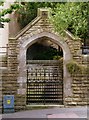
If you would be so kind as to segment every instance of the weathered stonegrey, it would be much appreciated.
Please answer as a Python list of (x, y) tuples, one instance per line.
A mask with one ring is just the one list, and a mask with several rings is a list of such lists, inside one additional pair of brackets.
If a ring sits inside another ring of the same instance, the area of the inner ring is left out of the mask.
[(87, 99), (88, 91), (87, 93), (89, 82), (87, 79), (87, 76), (89, 75), (83, 74), (79, 74), (73, 75), (71, 76), (67, 70), (66, 65), (68, 62), (74, 59), (76, 61), (80, 64), (86, 65), (87, 60), (85, 60), (83, 55), (81, 53), (81, 43), (80, 39), (76, 39), (67, 31), (66, 30), (66, 35), (65, 37), (61, 37), (57, 32), (56, 33), (52, 24), (49, 20), (49, 10), (45, 9), (39, 9), (38, 16), (22, 30), (16, 36), (12, 38), (9, 38), (9, 42), (8, 47), (9, 47), (8, 51), (7, 66), (6, 73), (3, 73), (2, 82), (3, 95), (14, 95), (15, 97), (15, 110), (27, 109), (26, 108), (26, 87), (27, 83), (26, 62), (26, 52), (28, 47), (29, 47), (36, 42), (39, 41), (39, 38), (46, 37), (50, 39), (53, 43), (55, 43), (61, 47), (63, 51), (63, 84), (64, 82), (63, 89), (63, 99), (64, 105), (65, 107), (70, 106), (87, 105)]

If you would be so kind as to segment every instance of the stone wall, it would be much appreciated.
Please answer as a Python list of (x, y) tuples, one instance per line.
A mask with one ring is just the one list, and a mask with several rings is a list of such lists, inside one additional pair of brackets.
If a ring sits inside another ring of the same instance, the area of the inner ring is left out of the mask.
[(87, 105), (88, 103), (87, 104), (88, 100), (88, 90), (87, 92), (89, 84), (87, 80), (86, 74), (81, 74), (83, 75), (79, 74), (75, 74), (77, 75), (73, 75), (72, 88), (73, 92), (73, 96), (70, 97), (70, 95), (67, 99), (66, 97), (66, 105), (69, 106), (78, 106)]
[(26, 95), (21, 95), (24, 93), (20, 93), (23, 91), (20, 92), (19, 90), (20, 84), (19, 85), (17, 81), (18, 73), (18, 62), (17, 58), (18, 52), (17, 45), (17, 41), (13, 40), (11, 40), (10, 42), (9, 40), (9, 44), (8, 59), (8, 64), (9, 70), (8, 68), (9, 75), (8, 73), (9, 77), (8, 75), (10, 83), (8, 84), (11, 84), (12, 88), (11, 86), (11, 92), (12, 90), (11, 94), (14, 95), (15, 99), (15, 108), (16, 112), (18, 110), (24, 109), (25, 105), (25, 98), (24, 100), (25, 96)]
[(73, 80), (72, 83), (73, 96), (66, 98), (66, 105), (69, 106), (80, 106), (89, 105), (89, 97), (88, 99), (89, 92), (89, 71), (88, 73), (89, 65), (89, 55), (81, 55), (81, 59), (78, 59), (81, 61), (78, 63), (84, 67), (86, 67), (87, 71), (85, 72), (84, 70), (81, 75), (81, 73), (77, 73), (72, 75)]

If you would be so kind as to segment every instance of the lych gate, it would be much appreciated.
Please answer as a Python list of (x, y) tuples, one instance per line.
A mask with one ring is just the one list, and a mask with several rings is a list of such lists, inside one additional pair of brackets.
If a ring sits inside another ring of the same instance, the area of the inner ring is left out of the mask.
[[(61, 37), (57, 32), (56, 33), (52, 24), (49, 20), (49, 10), (45, 9), (39, 9), (38, 16), (21, 31), (16, 37), (12, 38), (9, 39), (8, 52), (8, 82), (7, 80), (3, 81), (3, 82), (7, 83), (2, 85), (4, 86), (5, 84), (5, 90), (3, 90), (3, 94), (7, 94), (8, 84), (12, 86), (13, 84), (12, 88), (8, 90), (8, 94), (13, 94), (15, 97), (15, 106), (17, 110), (26, 108), (27, 105), (65, 105), (63, 106), (72, 105), (76, 105), (81, 103), (82, 105), (82, 100), (81, 96), (84, 96), (76, 93), (76, 89), (78, 89), (81, 94), (83, 94), (83, 93), (79, 87), (79, 82), (80, 78), (74, 76), (74, 80), (73, 78), (69, 73), (66, 67), (66, 65), (69, 61), (74, 60), (80, 63), (81, 63), (82, 58), (80, 49), (81, 45), (79, 40), (74, 40), (70, 33), (66, 31), (66, 35), (65, 37)], [(50, 56), (47, 54), (49, 59), (45, 58), (47, 56), (43, 56), (43, 58), (41, 58), (45, 53), (45, 51), (43, 55), (43, 49), (48, 50), (49, 48), (53, 48), (50, 50), (56, 50), (57, 54)], [(58, 61), (58, 57), (57, 55), (60, 50), (62, 52), (61, 57)], [(86, 89), (83, 85), (82, 87), (84, 81), (81, 80), (81, 86), (82, 89)], [(41, 45), (42, 49), (38, 50), (38, 45), (40, 49)], [(51, 57), (55, 57), (53, 58), (51, 60)]]

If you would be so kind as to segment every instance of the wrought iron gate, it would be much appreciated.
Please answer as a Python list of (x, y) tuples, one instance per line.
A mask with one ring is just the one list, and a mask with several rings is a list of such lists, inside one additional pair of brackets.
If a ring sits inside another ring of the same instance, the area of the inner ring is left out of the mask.
[(28, 61), (27, 62), (27, 104), (34, 105), (54, 105), (63, 104), (63, 82), (62, 71), (63, 73), (62, 68), (63, 70), (62, 64), (61, 64), (56, 60), (44, 60), (46, 61), (42, 60), (30, 60)]

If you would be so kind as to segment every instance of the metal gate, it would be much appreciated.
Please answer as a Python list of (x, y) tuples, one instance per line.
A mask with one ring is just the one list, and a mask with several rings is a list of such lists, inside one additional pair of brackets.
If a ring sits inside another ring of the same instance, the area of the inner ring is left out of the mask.
[(63, 74), (62, 76), (63, 70), (62, 70), (63, 68), (62, 63), (61, 63), (57, 60), (44, 60), (46, 61), (42, 60), (30, 60), (28, 61), (27, 62), (27, 98), (26, 100), (27, 104), (32, 105), (58, 105), (63, 104)]

